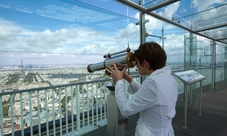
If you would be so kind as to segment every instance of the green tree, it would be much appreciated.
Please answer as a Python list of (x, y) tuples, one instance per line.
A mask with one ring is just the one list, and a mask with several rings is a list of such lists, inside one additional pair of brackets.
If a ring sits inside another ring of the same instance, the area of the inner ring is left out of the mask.
[(33, 107), (34, 110), (38, 111), (38, 107), (36, 106)]
[(8, 116), (8, 112), (10, 107), (10, 105), (7, 105), (3, 107), (3, 114), (4, 116)]

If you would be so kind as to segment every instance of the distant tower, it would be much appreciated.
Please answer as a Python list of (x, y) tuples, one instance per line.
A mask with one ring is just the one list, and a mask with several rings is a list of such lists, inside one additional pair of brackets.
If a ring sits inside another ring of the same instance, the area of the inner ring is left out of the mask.
[(21, 78), (24, 78), (24, 71), (23, 60), (21, 60)]

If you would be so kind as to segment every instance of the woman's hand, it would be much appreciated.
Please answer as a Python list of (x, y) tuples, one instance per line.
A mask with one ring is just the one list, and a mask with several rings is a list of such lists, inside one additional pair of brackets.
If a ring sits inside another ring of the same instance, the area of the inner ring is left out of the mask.
[(129, 82), (130, 84), (133, 79), (132, 78), (128, 73), (128, 72), (125, 71), (124, 76), (123, 74), (123, 78)]
[(127, 68), (128, 67), (124, 67), (121, 71), (119, 70), (118, 69), (115, 62), (114, 64), (113, 62), (113, 67), (109, 67), (111, 66), (107, 67), (106, 71), (111, 74), (109, 76), (113, 78), (113, 80), (114, 78), (117, 83), (118, 80), (122, 80), (126, 72)]
[[(127, 80), (130, 84), (132, 80), (133, 80), (131, 76), (129, 75), (127, 71), (125, 71), (123, 77), (123, 79)], [(117, 67), (122, 67), (120, 68), (128, 67), (127, 64), (123, 64), (115, 63)]]

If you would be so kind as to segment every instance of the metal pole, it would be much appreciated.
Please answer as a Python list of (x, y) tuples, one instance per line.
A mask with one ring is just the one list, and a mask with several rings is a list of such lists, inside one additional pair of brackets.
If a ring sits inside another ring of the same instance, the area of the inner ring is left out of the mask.
[(140, 21), (139, 19), (140, 27), (140, 44), (147, 42), (146, 41), (146, 30), (145, 25), (146, 21), (145, 18), (145, 14), (141, 12), (140, 13)]
[(199, 114), (197, 115), (203, 115), (201, 114), (201, 110), (202, 98), (202, 81), (200, 81), (200, 93), (199, 106)]
[[(146, 33), (145, 22), (146, 22), (145, 18), (145, 14), (141, 12), (140, 13), (140, 21), (139, 19), (140, 27), (140, 44), (147, 42), (146, 41)], [(145, 76), (141, 76), (141, 83), (145, 80)]]
[(213, 40), (211, 41), (212, 51), (212, 90), (214, 93), (215, 89), (215, 69), (216, 63), (215, 59), (216, 53), (215, 55), (216, 50), (215, 41)]
[(184, 103), (184, 117), (185, 121), (184, 119), (184, 124), (183, 128), (186, 129), (187, 129), (187, 125), (186, 127), (187, 121), (187, 96), (188, 98), (187, 93), (187, 86), (188, 85), (184, 84), (184, 92), (185, 96)]
[(164, 28), (162, 26), (162, 47), (164, 50), (164, 38), (165, 40), (164, 33)]
[(225, 47), (225, 53), (224, 54), (225, 58), (224, 56), (225, 61), (224, 64), (224, 82), (227, 82), (227, 47)]

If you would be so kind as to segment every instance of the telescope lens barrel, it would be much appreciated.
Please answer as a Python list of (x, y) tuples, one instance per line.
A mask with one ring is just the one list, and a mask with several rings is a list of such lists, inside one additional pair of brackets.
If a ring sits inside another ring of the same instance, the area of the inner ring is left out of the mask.
[(102, 62), (98, 62), (100, 63), (90, 64), (87, 66), (87, 71), (91, 73), (92, 72), (99, 70), (102, 70), (104, 67), (104, 63)]
[(113, 65), (114, 61), (116, 63), (122, 64), (126, 64), (126, 54), (122, 54), (120, 55), (108, 58), (104, 61), (104, 64), (105, 68), (109, 66)]
[(90, 72), (90, 73), (95, 71), (102, 70), (109, 66), (113, 65), (114, 61), (115, 63), (124, 64), (128, 64), (129, 67), (134, 67), (135, 65), (135, 61), (131, 58), (133, 58), (133, 53), (131, 52), (127, 53), (126, 53), (115, 56), (108, 58), (105, 59), (104, 62), (101, 62), (93, 64), (88, 65), (87, 68), (88, 72)]

